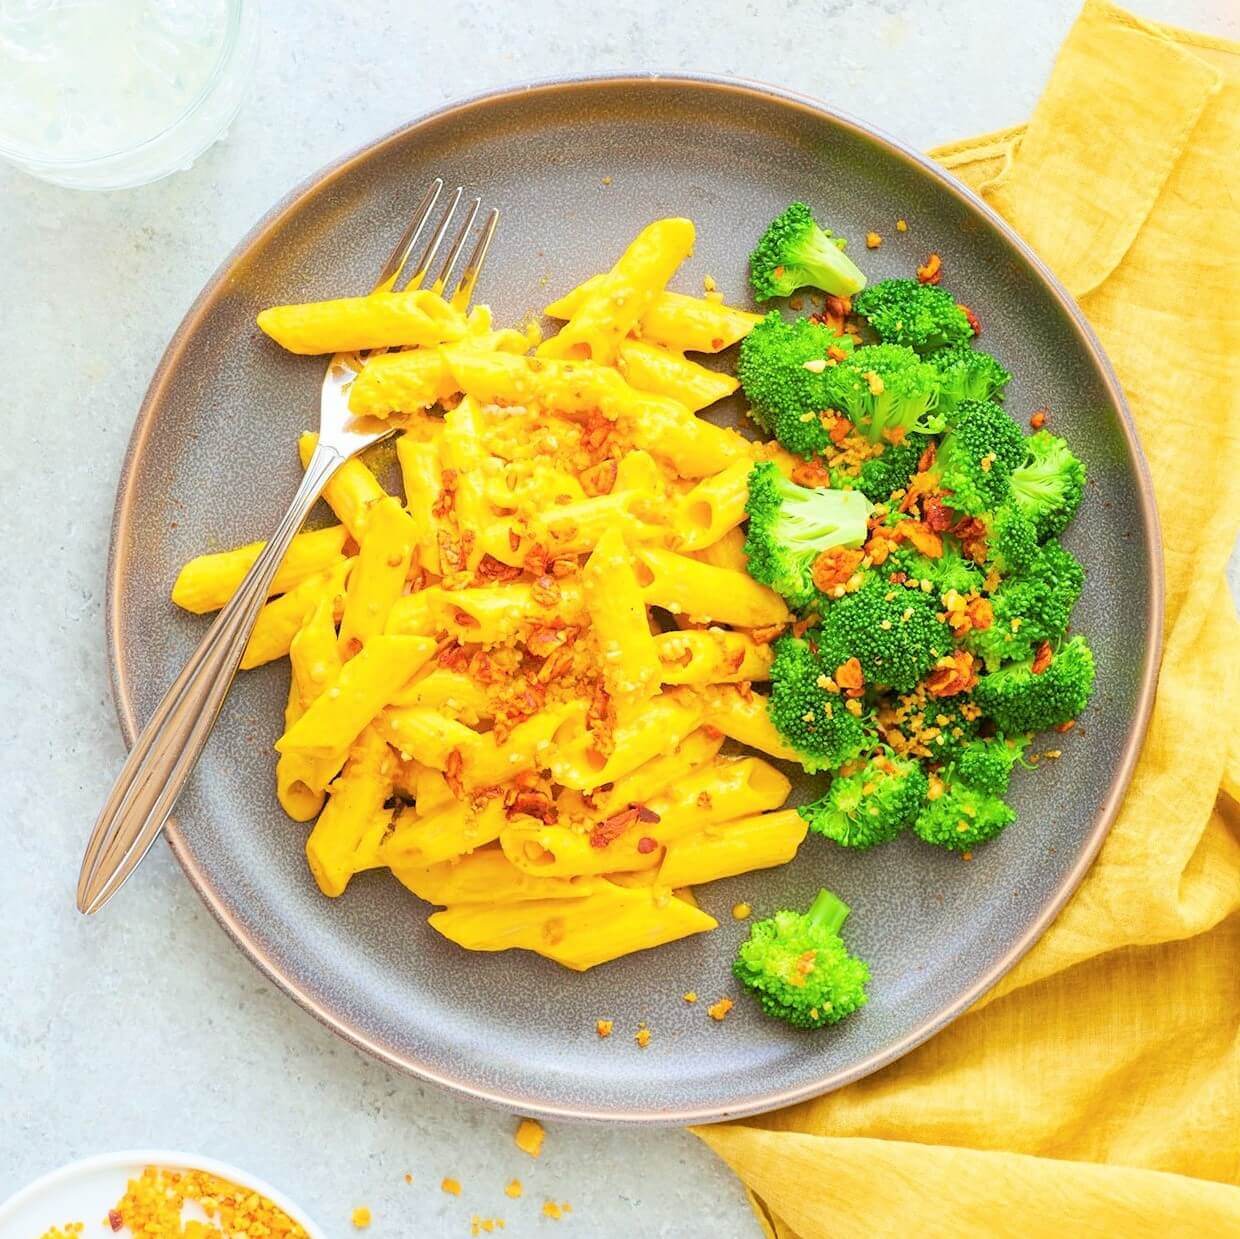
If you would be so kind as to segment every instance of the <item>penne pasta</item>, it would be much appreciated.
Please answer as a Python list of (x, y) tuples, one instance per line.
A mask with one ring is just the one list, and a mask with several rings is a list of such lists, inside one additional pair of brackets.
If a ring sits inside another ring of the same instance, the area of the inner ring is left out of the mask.
[(342, 613), (344, 594), (348, 576), (356, 560), (350, 558), (328, 571), (309, 578), (284, 595), (265, 604), (258, 615), (240, 664), (241, 669), (251, 669), (286, 655), (294, 636), (322, 600), (329, 600), (334, 617)]
[(691, 253), (695, 236), (694, 224), (685, 218), (672, 218), (655, 221), (640, 232), (608, 274), (580, 299), (562, 330), (539, 346), (538, 355), (553, 358), (582, 358), (609, 365), (616, 360), (620, 344), (655, 301), (678, 266)]
[(383, 632), (388, 615), (394, 603), (402, 594), (409, 573), (416, 542), (416, 525), (395, 497), (385, 496), (371, 506), (361, 547), (347, 586), (339, 635), (340, 649), (345, 658), (352, 657), (373, 637)]
[(673, 523), (679, 534), (678, 551), (691, 552), (715, 544), (727, 534), (738, 527), (745, 518), (745, 509), (748, 498), (748, 479), (752, 466), (749, 460), (742, 458), (713, 476), (705, 478), (680, 498)]
[(622, 341), (619, 347), (618, 369), (630, 386), (642, 391), (668, 396), (678, 401), (695, 413), (734, 393), (739, 387), (739, 381), (733, 376), (710, 369), (688, 359), (682, 354), (645, 340), (630, 340)]
[[(374, 475), (359, 458), (354, 457), (344, 463), (324, 486), (323, 498), (354, 539), (360, 543), (363, 535), (370, 505), (387, 495)], [(317, 433), (305, 432), (299, 438), (299, 454), (303, 468), (307, 465), (317, 444)]]
[[(171, 593), (172, 602), (183, 609), (199, 614), (219, 610), (229, 601), (266, 545), (262, 540), (229, 551), (199, 556), (185, 564), (179, 572)], [(295, 536), (268, 590), (269, 598), (286, 593), (306, 580), (343, 563), (348, 532), (342, 524), (301, 533)]]
[(612, 694), (641, 698), (656, 692), (660, 676), (660, 663), (649, 627), (643, 593), (633, 568), (632, 556), (620, 532), (613, 528), (601, 536), (582, 573), (586, 604), (602, 667), (604, 683)]
[(345, 663), (336, 678), (276, 742), (278, 752), (304, 751), (315, 755), (328, 755), (349, 746), (387, 703), (389, 695), (411, 678), (413, 674), (434, 653), (435, 643), (423, 637), (374, 636), (357, 656)]
[(485, 904), (459, 904), (429, 917), (429, 924), (445, 937), (470, 950), (495, 951), (517, 948), (534, 951), (580, 972), (635, 951), (651, 948), (717, 927), (715, 919), (662, 888), (629, 889), (607, 882), (585, 898), (569, 900), (530, 900), (496, 908)]
[(379, 855), (383, 862), (395, 868), (424, 868), (464, 855), (497, 839), (506, 821), (502, 799), (494, 797), (477, 807), (472, 801), (452, 799), (450, 803), (425, 815), (402, 813), (397, 819), (393, 830), (380, 846)]
[(430, 290), (410, 290), (402, 292), (379, 291), (366, 296), (271, 307), (257, 315), (257, 324), (262, 331), (287, 350), (303, 355), (326, 354), (409, 345), (433, 345), (462, 338), (467, 330), (463, 315)]
[(699, 833), (681, 837), (669, 845), (657, 874), (657, 882), (677, 886), (695, 885), (786, 863), (794, 857), (807, 832), (807, 823), (795, 809), (759, 814), (711, 826)]
[(767, 699), (760, 694), (752, 692), (744, 693), (735, 688), (721, 685), (706, 690), (703, 695), (705, 721), (722, 731), (727, 737), (781, 760), (798, 761), (796, 752), (784, 742), (770, 720)]
[(661, 683), (676, 685), (684, 684), (701, 685), (768, 680), (773, 657), (770, 646), (757, 643), (746, 634), (717, 628), (661, 633), (654, 638), (655, 651), (659, 663)]
[[(647, 341), (676, 351), (716, 353), (742, 340), (760, 319), (760, 315), (727, 306), (721, 302), (665, 291), (656, 298), (640, 320), (635, 334)], [(606, 278), (606, 274), (599, 274), (545, 308), (547, 317), (561, 320), (570, 318), (588, 295), (592, 295)]]
[(634, 549), (639, 565), (638, 575), (647, 602), (698, 621), (754, 627), (783, 623), (790, 619), (787, 607), (778, 594), (738, 571), (714, 566), (662, 548), (641, 546)]
[(511, 865), (500, 849), (487, 846), (462, 857), (423, 868), (400, 866), (393, 867), (393, 875), (420, 899), (441, 906), (471, 903), (506, 903), (540, 899), (565, 899), (580, 898), (599, 889), (599, 882), (586, 878), (544, 878), (529, 874)]

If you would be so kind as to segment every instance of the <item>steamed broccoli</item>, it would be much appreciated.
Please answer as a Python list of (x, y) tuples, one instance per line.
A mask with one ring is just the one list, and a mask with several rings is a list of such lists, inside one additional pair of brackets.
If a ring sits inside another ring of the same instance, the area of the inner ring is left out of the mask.
[(968, 343), (960, 343), (936, 351), (927, 357), (939, 374), (939, 409), (950, 417), (951, 412), (964, 400), (1001, 400), (1004, 388), (1013, 376), (993, 357), (982, 351), (973, 349)]
[(930, 558), (918, 552), (905, 542), (888, 561), (895, 570), (905, 572), (910, 581), (930, 581), (935, 599), (953, 590), (958, 594), (965, 595), (980, 591), (984, 582), (983, 574), (974, 563), (963, 554), (959, 542), (948, 534), (942, 538), (942, 555), (936, 558)]
[(1004, 575), (1020, 572), (1031, 566), (1038, 557), (1039, 550), (1035, 527), (1022, 511), (1009, 499), (981, 518), (986, 529), (987, 556), (986, 561), (988, 568), (994, 568)]
[(850, 352), (855, 347), (851, 337), (838, 335), (824, 324), (807, 319), (784, 320), (776, 310), (756, 324), (740, 345), (737, 372), (755, 420), (763, 430), (774, 433), (780, 419), (796, 418), (805, 413), (817, 414), (830, 406), (823, 370), (807, 369), (805, 364), (827, 363), (829, 350), (835, 350), (837, 355)]
[(941, 440), (933, 467), (950, 507), (959, 512), (979, 516), (998, 507), (1008, 497), (1010, 473), (1024, 460), (1025, 442), (1020, 427), (1000, 406), (988, 401), (964, 401), (957, 407), (952, 427)]
[(764, 1012), (799, 1028), (814, 1028), (837, 1022), (866, 1003), (869, 969), (864, 962), (850, 955), (838, 934), (850, 910), (837, 896), (823, 889), (805, 914), (785, 909), (752, 925), (748, 939), (740, 945), (732, 970), (739, 981), (755, 994)]
[(841, 475), (837, 483), (833, 474), (833, 485), (853, 486), (874, 503), (886, 502), (894, 491), (905, 488), (916, 471), (929, 440), (927, 436), (913, 433), (905, 435), (898, 443), (885, 445), (881, 453), (864, 461), (855, 478), (849, 478)]
[(1034, 524), (1039, 540), (1058, 535), (1071, 520), (1081, 500), (1086, 476), (1084, 467), (1071, 451), (1063, 439), (1041, 429), (1024, 441), (1026, 453), (1023, 461), (1014, 470), (1010, 479), (1011, 494), (1014, 501)]
[(838, 546), (860, 547), (866, 540), (870, 503), (858, 491), (806, 489), (787, 480), (771, 461), (756, 464), (749, 473), (746, 512), (749, 518), (745, 546), (749, 574), (757, 581), (777, 591), (797, 609), (810, 602), (816, 593), (810, 573), (815, 559), (822, 551)]
[(813, 831), (847, 847), (866, 848), (892, 840), (915, 818), (926, 797), (929, 780), (918, 761), (897, 756), (888, 751), (874, 757), (858, 770), (836, 776), (825, 795), (797, 810)]
[(978, 732), (978, 711), (969, 695), (957, 695), (949, 698), (933, 699), (927, 702), (924, 712), (925, 724), (935, 732), (925, 743), (933, 755), (927, 760), (936, 765), (946, 765), (957, 759), (964, 748), (976, 739)]
[(853, 656), (859, 661), (866, 684), (893, 688), (898, 692), (909, 692), (938, 659), (952, 650), (951, 629), (937, 617), (938, 599), (921, 591), (890, 583), (880, 575), (871, 574), (858, 590), (833, 602), (825, 614), (819, 634), (820, 657), (829, 674)]
[(841, 410), (871, 442), (880, 442), (912, 432), (934, 433), (943, 427), (943, 418), (934, 412), (938, 394), (938, 376), (934, 368), (921, 360), (913, 350), (897, 344), (880, 344), (861, 347), (824, 374), (831, 407)]
[(1076, 636), (1054, 654), (1045, 669), (1035, 673), (1031, 660), (1011, 664), (982, 676), (973, 691), (976, 702), (1004, 734), (1014, 735), (1050, 729), (1077, 717), (1087, 704), (1094, 682), (1094, 661), (1092, 653), (1083, 637)]
[(962, 747), (951, 764), (951, 771), (971, 787), (984, 794), (1001, 797), (1007, 793), (1012, 770), (1021, 760), (1021, 755), (1028, 742), (1028, 737), (1018, 737), (1013, 740), (994, 739), (974, 741)]
[(923, 284), (911, 279), (887, 279), (872, 286), (853, 299), (854, 311), (867, 319), (882, 341), (910, 346), (922, 352), (967, 341), (975, 334), (968, 318), (949, 293), (934, 285)]
[(913, 825), (914, 832), (925, 842), (956, 851), (967, 851), (995, 837), (1015, 819), (1015, 813), (998, 795), (984, 791), (969, 784), (957, 773), (949, 769), (942, 774), (936, 784), (932, 784), (930, 795)]
[(1084, 583), (1084, 570), (1078, 561), (1053, 539), (1040, 548), (1022, 572), (1004, 579), (991, 597), (993, 621), (990, 627), (968, 633), (966, 647), (984, 659), (988, 669), (995, 670), (1002, 662), (1029, 658), (1043, 641), (1056, 642), (1064, 633)]
[(793, 202), (768, 227), (750, 257), (750, 277), (757, 301), (790, 295), (798, 288), (809, 286), (840, 296), (850, 296), (865, 287), (866, 277), (843, 252), (846, 242), (817, 224), (808, 206), (800, 202)]
[(770, 670), (771, 686), (768, 708), (771, 721), (784, 740), (796, 751), (801, 765), (810, 773), (836, 768), (859, 754), (871, 740), (867, 724), (847, 709), (842, 696), (828, 692), (818, 682), (827, 675), (807, 640), (783, 635), (774, 644), (774, 660)]

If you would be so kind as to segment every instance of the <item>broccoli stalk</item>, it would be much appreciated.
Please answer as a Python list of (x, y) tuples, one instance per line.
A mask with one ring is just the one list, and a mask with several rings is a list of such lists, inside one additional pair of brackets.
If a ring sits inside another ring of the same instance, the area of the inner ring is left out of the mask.
[(1055, 653), (1046, 667), (1036, 672), (1032, 660), (1014, 663), (982, 676), (974, 689), (974, 699), (983, 712), (991, 717), (1000, 731), (1008, 735), (1017, 735), (1050, 729), (1076, 718), (1087, 704), (1094, 683), (1094, 661), (1092, 652), (1083, 637), (1076, 636)]
[(917, 761), (899, 757), (889, 751), (874, 757), (859, 769), (835, 776), (826, 794), (810, 804), (799, 807), (798, 811), (812, 830), (845, 847), (866, 848), (894, 839), (917, 815), (925, 799), (928, 787), (927, 776)]
[(740, 345), (737, 371), (754, 420), (765, 431), (776, 434), (789, 450), (810, 457), (830, 442), (818, 415), (832, 405), (826, 376), (829, 361), (853, 351), (852, 337), (838, 335), (825, 325), (804, 318), (787, 322), (774, 310), (758, 323)]
[(1017, 505), (1033, 523), (1040, 541), (1060, 534), (1072, 518), (1081, 500), (1086, 476), (1084, 467), (1061, 438), (1042, 429), (1025, 440), (1026, 455), (1023, 461), (1013, 472), (1010, 479), (1011, 495)]
[(846, 242), (817, 224), (808, 206), (800, 202), (794, 202), (769, 225), (750, 257), (751, 283), (758, 301), (787, 296), (799, 288), (809, 286), (840, 296), (851, 296), (865, 287), (866, 277), (843, 252)]
[(797, 1028), (816, 1028), (837, 1022), (866, 1004), (869, 970), (865, 962), (849, 954), (839, 932), (850, 910), (837, 896), (823, 888), (806, 913), (780, 909), (772, 917), (753, 923), (748, 939), (741, 944), (732, 969), (739, 982), (755, 994), (764, 1012)]
[(748, 522), (745, 550), (749, 575), (784, 596), (796, 609), (807, 605), (815, 595), (811, 572), (814, 561), (822, 551), (837, 546), (860, 547), (867, 539), (870, 504), (859, 491), (810, 490), (788, 481), (771, 461), (757, 463), (749, 473), (747, 510)]
[(883, 342), (906, 345), (922, 352), (968, 341), (974, 333), (967, 316), (951, 295), (941, 288), (909, 279), (888, 279), (873, 285), (854, 299), (853, 310), (868, 320)]
[(770, 670), (771, 688), (768, 704), (769, 718), (784, 740), (794, 749), (803, 768), (810, 773), (834, 769), (858, 755), (871, 739), (867, 724), (847, 709), (843, 698), (824, 689), (819, 682), (827, 675), (807, 640), (783, 635), (774, 644), (774, 659)]

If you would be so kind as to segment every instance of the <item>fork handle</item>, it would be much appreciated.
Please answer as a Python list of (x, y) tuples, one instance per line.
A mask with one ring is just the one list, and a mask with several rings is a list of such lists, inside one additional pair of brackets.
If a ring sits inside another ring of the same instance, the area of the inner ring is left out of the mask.
[(270, 585), (290, 543), (328, 480), (347, 458), (320, 440), (285, 516), (164, 697), (133, 746), (96, 821), (83, 860), (77, 891), (77, 909), (88, 914), (99, 910), (130, 876), (165, 824), (208, 739), (240, 663), (258, 612), (266, 601)]

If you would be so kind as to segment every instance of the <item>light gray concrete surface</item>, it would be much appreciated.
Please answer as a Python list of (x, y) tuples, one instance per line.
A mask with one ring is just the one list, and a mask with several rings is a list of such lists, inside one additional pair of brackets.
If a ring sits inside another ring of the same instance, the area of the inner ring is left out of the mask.
[[(0, 475), (0, 536), (7, 588), (0, 612), (0, 786), (6, 858), (0, 877), (0, 1199), (32, 1177), (78, 1156), (123, 1147), (165, 1145), (205, 1153), (249, 1167), (304, 1203), (332, 1235), (347, 1235), (353, 1205), (371, 1206), (375, 1239), (468, 1234), (471, 1213), (505, 1216), (512, 1239), (556, 1228), (593, 1236), (757, 1236), (739, 1185), (688, 1133), (551, 1126), (538, 1163), (513, 1148), (511, 1117), (394, 1074), (350, 1049), (265, 983), (227, 941), (160, 846), (104, 916), (85, 922), (71, 906), (85, 833), (123, 755), (107, 681), (102, 612), (109, 519), (122, 452), (144, 388), (171, 331), (214, 266), (270, 204), (320, 165), (452, 97), (523, 79), (612, 70), (690, 70), (746, 75), (810, 92), (921, 147), (1020, 121), (1030, 111), (1077, 1), (858, 0), (656, 4), (653, 0), (403, 3), (398, 0), (267, 0), (255, 88), (229, 136), (188, 172), (145, 189), (97, 196), (47, 187), (0, 166), (0, 317), (7, 354)], [(1131, 0), (1147, 16), (1240, 38), (1240, 17), (1228, 0)], [(571, 1202), (574, 1211), (558, 1224), (538, 1215), (544, 1198)], [(507, 1201), (501, 1189), (514, 1174), (527, 1184), (524, 1200)], [(465, 1185), (460, 1200), (439, 1191), (445, 1173)]]

